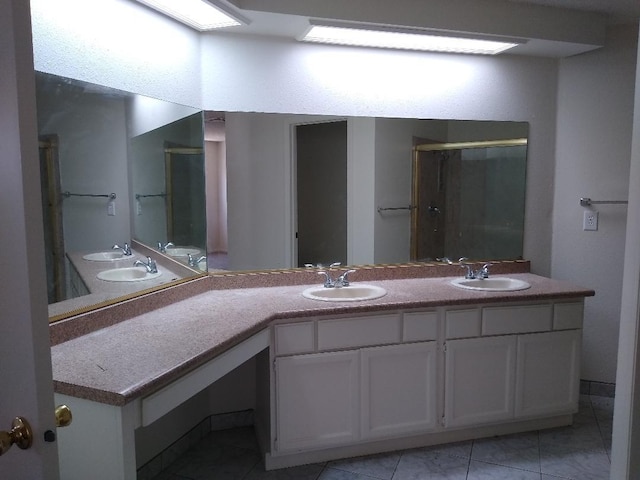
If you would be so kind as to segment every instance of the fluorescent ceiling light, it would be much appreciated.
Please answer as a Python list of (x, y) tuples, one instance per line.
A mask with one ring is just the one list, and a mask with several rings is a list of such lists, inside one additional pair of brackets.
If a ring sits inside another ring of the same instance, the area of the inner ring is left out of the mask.
[(214, 4), (206, 0), (136, 0), (191, 27), (200, 31), (204, 31), (233, 26), (237, 26), (248, 22), (237, 14), (225, 10), (229, 9), (223, 9), (222, 5)]
[(435, 34), (426, 31), (394, 29), (384, 27), (359, 25), (355, 26), (339, 24), (326, 24), (311, 20), (311, 27), (300, 40), (310, 42), (357, 46), (457, 53), (486, 54), (497, 54), (525, 42), (521, 40), (516, 41), (511, 39), (498, 41), (493, 39), (466, 37), (462, 35), (455, 36), (448, 36), (439, 33)]

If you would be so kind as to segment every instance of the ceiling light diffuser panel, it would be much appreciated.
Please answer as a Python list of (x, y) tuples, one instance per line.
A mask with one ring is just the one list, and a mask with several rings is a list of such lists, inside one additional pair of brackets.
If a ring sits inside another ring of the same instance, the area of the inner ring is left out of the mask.
[(311, 21), (310, 29), (299, 39), (302, 41), (343, 45), (395, 49), (474, 54), (497, 54), (525, 42), (521, 41), (508, 41), (460, 36), (452, 36), (441, 34), (435, 34), (426, 31), (394, 29), (386, 27), (368, 26), (359, 25), (355, 26), (336, 24), (323, 24), (316, 21)]
[(224, 10), (220, 5), (216, 5), (206, 0), (137, 0), (138, 2), (148, 6), (193, 28), (200, 31), (204, 31), (246, 24), (247, 22), (238, 15)]

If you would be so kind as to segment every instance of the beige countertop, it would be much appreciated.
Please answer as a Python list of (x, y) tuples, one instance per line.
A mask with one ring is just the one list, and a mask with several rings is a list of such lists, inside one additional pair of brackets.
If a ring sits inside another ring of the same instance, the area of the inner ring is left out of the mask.
[(56, 392), (117, 406), (123, 405), (154, 392), (269, 326), (276, 319), (303, 319), (320, 315), (371, 313), (380, 311), (419, 308), (448, 305), (460, 305), (593, 296), (593, 290), (527, 273), (509, 274), (509, 276), (530, 282), (531, 289), (511, 292), (491, 292), (464, 290), (450, 285), (451, 277), (419, 278), (367, 281), (386, 289), (388, 294), (378, 299), (361, 302), (325, 302), (303, 298), (301, 293), (308, 285), (301, 285), (210, 290), (132, 317), (120, 322), (57, 344), (52, 347), (53, 378)]
[[(142, 246), (136, 248), (132, 246), (132, 255), (123, 257), (117, 260), (109, 261), (93, 261), (84, 259), (85, 254), (95, 252), (70, 252), (66, 254), (71, 265), (76, 271), (89, 292), (89, 294), (54, 303), (49, 305), (49, 318), (69, 312), (123, 297), (139, 291), (149, 289), (191, 276), (197, 273), (192, 269), (180, 264), (178, 258), (171, 258)], [(145, 261), (148, 254), (157, 262), (157, 267), (161, 275), (153, 279), (134, 282), (114, 282), (101, 280), (96, 276), (102, 271), (118, 268), (131, 267), (137, 259)]]

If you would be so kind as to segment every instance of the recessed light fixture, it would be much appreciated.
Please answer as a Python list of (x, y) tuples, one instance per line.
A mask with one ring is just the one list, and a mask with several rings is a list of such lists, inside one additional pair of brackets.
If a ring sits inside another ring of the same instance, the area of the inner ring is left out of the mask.
[(476, 54), (496, 54), (526, 42), (523, 40), (485, 38), (468, 36), (462, 34), (451, 35), (444, 33), (422, 30), (404, 29), (381, 26), (342, 24), (310, 20), (310, 26), (300, 39), (302, 41), (343, 45), (397, 49)]
[(236, 26), (250, 23), (236, 12), (232, 12), (221, 3), (205, 0), (137, 0), (137, 1), (179, 21), (186, 24), (199, 31), (204, 31), (233, 26)]

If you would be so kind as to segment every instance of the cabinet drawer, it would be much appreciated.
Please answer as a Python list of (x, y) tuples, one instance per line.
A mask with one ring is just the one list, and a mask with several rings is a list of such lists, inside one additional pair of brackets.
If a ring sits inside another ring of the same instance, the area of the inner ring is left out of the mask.
[(437, 340), (437, 329), (438, 317), (437, 312), (433, 311), (431, 312), (417, 312), (405, 313), (403, 316), (403, 342), (412, 342), (432, 340)]
[(509, 307), (491, 307), (483, 309), (482, 318), (482, 335), (495, 335), (547, 331), (551, 330), (552, 314), (552, 308), (551, 304), (544, 304), (542, 305), (519, 306)]
[(308, 321), (294, 324), (278, 325), (275, 326), (275, 355), (284, 355), (313, 352), (315, 350), (314, 331), (314, 321)]
[(475, 337), (480, 336), (481, 332), (480, 313), (480, 309), (470, 309), (466, 310), (454, 310), (446, 312), (445, 322), (446, 336), (447, 339), (471, 337)]
[(318, 350), (324, 350), (396, 343), (400, 343), (400, 314), (390, 314), (388, 315), (381, 315), (351, 318), (318, 321)]
[(578, 329), (582, 329), (584, 306), (582, 302), (573, 302), (571, 303), (559, 303), (554, 305), (553, 324), (553, 330)]

